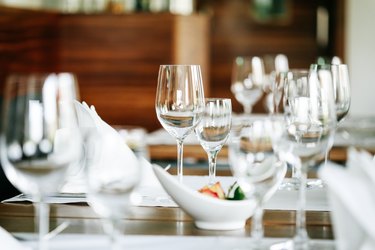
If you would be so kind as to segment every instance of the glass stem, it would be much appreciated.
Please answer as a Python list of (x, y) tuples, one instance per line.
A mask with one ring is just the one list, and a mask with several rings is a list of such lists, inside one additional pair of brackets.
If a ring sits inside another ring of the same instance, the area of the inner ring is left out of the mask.
[(36, 202), (34, 204), (36, 211), (36, 222), (38, 234), (38, 250), (44, 250), (48, 249), (47, 241), (45, 237), (48, 233), (49, 231), (49, 214), (50, 208), (49, 210), (49, 205), (42, 200), (41, 198)]
[(259, 246), (263, 237), (264, 233), (263, 222), (262, 224), (263, 218), (263, 206), (261, 201), (258, 201), (257, 204), (252, 220), (251, 235), (254, 241), (255, 245)]
[(296, 181), (298, 180), (299, 181), (301, 177), (301, 170), (294, 165), (296, 164), (292, 164), (292, 179)]
[(328, 143), (327, 148), (325, 154), (325, 161), (324, 166), (326, 166), (327, 165), (329, 153), (334, 143), (335, 131), (334, 129), (332, 132), (332, 133), (328, 139)]
[(244, 105), (244, 113), (248, 115), (251, 114), (252, 110), (252, 106), (250, 105)]
[[(302, 167), (303, 167), (300, 160), (296, 161), (294, 161), (292, 165), (292, 179), (294, 183), (294, 184), (301, 185), (301, 183)], [(300, 144), (302, 135), (297, 135), (296, 138), (297, 143)], [(305, 181), (306, 183), (306, 178)]]
[(218, 151), (210, 151), (209, 153), (208, 151), (209, 167), (209, 185), (213, 185), (215, 183), (216, 173), (216, 162)]
[(307, 168), (308, 167), (303, 164), (300, 166), (301, 170), (300, 183), (299, 187), (298, 200), (296, 215), (296, 231), (295, 242), (299, 244), (307, 244), (308, 238), (308, 236), (306, 228), (306, 215), (305, 211), (306, 203), (306, 190), (307, 172)]
[(120, 234), (118, 228), (119, 224), (119, 220), (113, 219), (106, 219), (103, 224), (104, 228), (104, 230), (107, 234), (109, 238), (111, 250), (117, 250), (121, 249), (121, 246), (119, 238)]
[(182, 183), (183, 179), (183, 140), (177, 140), (177, 149), (178, 153), (177, 158), (177, 174), (179, 182)]

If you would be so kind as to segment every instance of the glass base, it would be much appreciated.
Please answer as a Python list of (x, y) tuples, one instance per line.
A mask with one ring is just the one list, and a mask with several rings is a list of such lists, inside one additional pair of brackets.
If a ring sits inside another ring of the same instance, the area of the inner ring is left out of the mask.
[(299, 190), (300, 182), (301, 181), (297, 178), (287, 178), (289, 179), (285, 179), (279, 187), (279, 190), (289, 190), (287, 191), (295, 190)]
[[(298, 178), (291, 178), (286, 180), (279, 186), (279, 190), (290, 190), (288, 191), (295, 190), (299, 190), (300, 182)], [(320, 179), (308, 179), (306, 185), (306, 189), (310, 190), (314, 189), (313, 190), (325, 188), (325, 183)]]
[(309, 189), (320, 189), (325, 188), (325, 184), (323, 180), (319, 179), (315, 179), (311, 180), (308, 179), (306, 184), (306, 188)]

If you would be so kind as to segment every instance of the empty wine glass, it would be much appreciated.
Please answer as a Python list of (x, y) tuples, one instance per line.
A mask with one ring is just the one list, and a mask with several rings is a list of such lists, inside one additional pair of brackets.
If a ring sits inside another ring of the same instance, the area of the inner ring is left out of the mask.
[(38, 249), (47, 249), (48, 245), (45, 235), (49, 232), (49, 207), (45, 200), (46, 196), (56, 193), (63, 184), (69, 168), (77, 165), (81, 156), (82, 141), (78, 126), (77, 118), (73, 101), (76, 97), (76, 77), (70, 73), (40, 73), (36, 74), (13, 74), (6, 79), (3, 107), (1, 138), (1, 164), (9, 181), (25, 194), (31, 195), (35, 206), (38, 220), (36, 223), (38, 227)]
[(331, 68), (333, 80), (334, 95), (335, 99), (337, 120), (340, 124), (348, 113), (350, 108), (351, 98), (350, 82), (349, 75), (348, 66), (345, 64), (331, 64)]
[(317, 159), (323, 156), (329, 144), (329, 139), (334, 131), (337, 124), (331, 70), (321, 69), (316, 71), (312, 70), (308, 72), (288, 72), (289, 79), (284, 90), (285, 101), (284, 110), (286, 125), (283, 135), (279, 138), (278, 145), (279, 149), (287, 151), (296, 157), (295, 167), (300, 170), (299, 185), (299, 193), (296, 223), (296, 234), (291, 243), (294, 249), (308, 249), (312, 246), (307, 233), (305, 223), (306, 185), (307, 174), (309, 167), (314, 165)]
[[(291, 107), (290, 106), (291, 102), (289, 102), (289, 91), (293, 91), (288, 89), (288, 86), (294, 86), (294, 83), (298, 82), (300, 84), (304, 84), (307, 80), (309, 76), (309, 70), (305, 69), (292, 69), (287, 72), (282, 73), (279, 75), (280, 77), (278, 80), (278, 86), (280, 87), (279, 91), (280, 97), (280, 102), (282, 98), (281, 106), (283, 110), (283, 115), (285, 119), (289, 119), (290, 111)], [(296, 160), (291, 160), (287, 162), (291, 165), (291, 178), (281, 184), (280, 187), (281, 190), (298, 190), (300, 183), (300, 174), (301, 176), (300, 168), (296, 167)]]
[[(338, 64), (324, 65), (312, 64), (310, 68), (315, 71), (317, 71), (320, 69), (324, 69), (331, 70), (332, 76), (334, 99), (336, 111), (337, 125), (338, 126), (348, 114), (350, 108), (351, 96), (349, 75), (348, 68), (346, 64)], [(307, 185), (310, 188), (321, 188), (325, 185), (322, 180), (318, 179), (319, 180), (309, 181)], [(334, 143), (334, 132), (331, 136), (325, 155), (325, 165), (328, 161), (328, 154)]]
[(216, 173), (216, 161), (217, 155), (228, 138), (231, 127), (231, 115), (232, 111), (230, 99), (216, 98), (207, 98), (206, 100), (205, 109), (203, 113), (202, 118), (195, 129), (195, 132), (201, 145), (208, 155), (209, 165), (209, 185), (214, 184)]
[(176, 138), (178, 147), (177, 166), (177, 174), (180, 181), (182, 181), (183, 173), (183, 140), (192, 132), (199, 122), (205, 106), (203, 86), (200, 65), (161, 65), (159, 69), (158, 81), (155, 104), (157, 116), (159, 121), (169, 134)]
[(283, 87), (282, 83), (281, 75), (289, 70), (289, 65), (287, 56), (283, 54), (279, 54), (275, 55), (267, 55), (263, 56), (265, 72), (265, 81), (263, 85), (263, 91), (265, 92), (266, 96), (264, 100), (266, 108), (270, 114), (278, 114), (278, 107), (281, 99), (281, 95), (280, 93)]
[(278, 159), (274, 145), (274, 141), (277, 141), (277, 137), (281, 136), (283, 131), (283, 119), (273, 119), (265, 118), (263, 119), (255, 119), (241, 120), (239, 125), (236, 125), (238, 129), (232, 133), (229, 145), (229, 163), (234, 176), (236, 176), (241, 187), (245, 193), (247, 198), (253, 198), (256, 202), (256, 209), (252, 218), (251, 235), (253, 239), (251, 249), (263, 249), (262, 241), (264, 229), (262, 224), (263, 214), (263, 204), (275, 193), (282, 181), (286, 173), (286, 164)]
[(342, 61), (340, 57), (336, 56), (319, 56), (316, 61), (316, 64), (319, 65), (329, 65), (338, 64), (342, 64)]
[(92, 153), (94, 159), (91, 159), (90, 164), (86, 166), (87, 171), (87, 193), (88, 203), (98, 215), (102, 218), (104, 231), (109, 237), (111, 249), (122, 249), (120, 240), (121, 230), (121, 219), (126, 215), (131, 213), (131, 206), (137, 202), (137, 196), (133, 191), (137, 186), (141, 179), (141, 167), (140, 162), (134, 153), (123, 141), (120, 135), (114, 129), (107, 131), (92, 131), (86, 140), (88, 150)]
[(244, 57), (240, 56), (236, 57), (233, 63), (232, 75), (231, 90), (235, 96), (236, 100), (242, 104), (244, 108), (244, 113), (247, 115), (251, 114), (253, 105), (260, 99), (263, 93), (262, 87), (265, 79), (264, 70), (264, 65), (263, 61), (261, 57)]

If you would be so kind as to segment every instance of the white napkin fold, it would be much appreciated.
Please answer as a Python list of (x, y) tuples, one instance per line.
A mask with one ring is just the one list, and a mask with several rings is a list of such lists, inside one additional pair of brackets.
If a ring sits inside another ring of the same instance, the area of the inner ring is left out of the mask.
[[(84, 138), (85, 144), (85, 162), (80, 163), (83, 166), (89, 166), (93, 164), (103, 164), (108, 166), (108, 171), (114, 166), (122, 165), (128, 169), (128, 175), (140, 175), (140, 164), (137, 158), (133, 152), (124, 141), (119, 133), (113, 128), (101, 119), (93, 106), (89, 107), (85, 102), (80, 103), (76, 100), (75, 105), (78, 118), (79, 127)], [(80, 171), (70, 175), (66, 184), (62, 189), (61, 192), (72, 193), (87, 193), (85, 182), (84, 170), (82, 166)]]
[(375, 189), (375, 166), (373, 156), (364, 151), (360, 151), (350, 148), (348, 151), (348, 159), (346, 168), (333, 164), (332, 163), (320, 169), (318, 174), (326, 183), (328, 187), (328, 197), (330, 205), (332, 208), (332, 215), (334, 231), (338, 250), (350, 250), (354, 249), (361, 250), (375, 249), (375, 197), (374, 193)]

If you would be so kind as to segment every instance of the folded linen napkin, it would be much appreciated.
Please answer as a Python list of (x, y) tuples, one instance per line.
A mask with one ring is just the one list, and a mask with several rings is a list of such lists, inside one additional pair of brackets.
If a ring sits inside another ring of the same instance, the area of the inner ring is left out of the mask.
[(361, 250), (366, 250), (375, 249), (375, 198), (374, 194), (375, 188), (375, 164), (373, 156), (364, 151), (360, 151), (350, 148), (348, 151), (348, 159), (346, 168), (336, 165), (330, 164), (320, 169), (318, 175), (326, 182), (328, 189), (328, 198), (332, 211), (333, 226), (338, 250), (350, 250), (354, 249)]
[(93, 164), (102, 164), (108, 166), (108, 171), (110, 171), (111, 167), (121, 165), (127, 168), (129, 175), (139, 175), (141, 174), (139, 161), (133, 152), (124, 141), (119, 133), (113, 128), (101, 119), (93, 106), (89, 107), (85, 102), (79, 103), (81, 102), (75, 101), (75, 107), (77, 112), (79, 127), (83, 136), (85, 151), (84, 159), (80, 164), (81, 167), (78, 172), (77, 169), (71, 173), (66, 184), (62, 189), (61, 192), (66, 193), (86, 193), (85, 176), (84, 168)]

